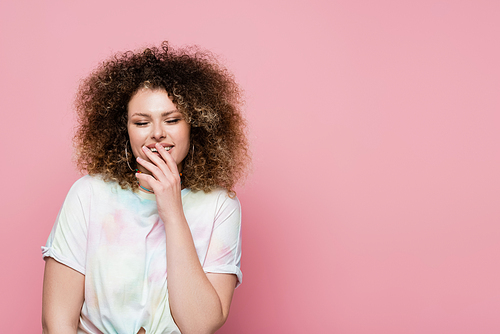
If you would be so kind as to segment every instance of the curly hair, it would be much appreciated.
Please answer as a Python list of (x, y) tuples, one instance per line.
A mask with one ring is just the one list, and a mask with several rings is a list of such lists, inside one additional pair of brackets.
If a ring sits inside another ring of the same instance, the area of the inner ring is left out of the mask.
[(97, 67), (80, 85), (75, 102), (78, 124), (74, 139), (76, 154), (75, 160), (80, 171), (93, 175), (101, 175), (105, 181), (116, 181), (122, 188), (136, 190), (138, 186), (136, 177), (129, 167), (136, 168), (136, 163), (128, 140), (127, 123), (127, 105), (134, 94), (141, 88), (164, 89), (191, 126), (191, 147), (183, 163), (182, 185), (193, 190), (202, 190), (207, 192), (221, 186), (232, 193), (236, 184), (246, 175), (246, 168), (250, 160), (246, 130), (246, 123), (241, 113), (242, 100), (241, 92), (232, 75), (210, 52), (194, 47), (173, 49), (167, 42), (163, 42), (159, 48), (151, 47), (135, 52), (129, 51), (115, 55)]

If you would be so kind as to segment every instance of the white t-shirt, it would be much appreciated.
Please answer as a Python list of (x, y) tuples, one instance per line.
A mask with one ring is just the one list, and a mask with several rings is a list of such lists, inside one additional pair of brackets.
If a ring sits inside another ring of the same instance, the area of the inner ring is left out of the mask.
[[(85, 275), (85, 300), (81, 311), (79, 333), (103, 333), (136, 334), (143, 326), (147, 334), (180, 333), (171, 316), (168, 298), (167, 283), (165, 229), (158, 213), (154, 194), (124, 190), (116, 182), (104, 182), (101, 178), (87, 175), (76, 181), (70, 190), (60, 211), (46, 244), (42, 249), (43, 257), (51, 257)], [(238, 198), (230, 198), (225, 190), (220, 189), (207, 193), (182, 189), (183, 210), (192, 234), (198, 257), (205, 272), (235, 274), (240, 285), (242, 277), (240, 269), (241, 247), (241, 210)]]

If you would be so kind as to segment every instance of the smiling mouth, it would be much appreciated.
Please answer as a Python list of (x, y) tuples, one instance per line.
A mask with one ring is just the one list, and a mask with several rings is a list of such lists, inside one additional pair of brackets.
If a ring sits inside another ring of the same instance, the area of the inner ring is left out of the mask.
[[(154, 148), (150, 148), (151, 152), (156, 153), (158, 153), (157, 149), (153, 147)], [(171, 147), (164, 147), (167, 152), (171, 150), (173, 147), (174, 146), (169, 146)]]

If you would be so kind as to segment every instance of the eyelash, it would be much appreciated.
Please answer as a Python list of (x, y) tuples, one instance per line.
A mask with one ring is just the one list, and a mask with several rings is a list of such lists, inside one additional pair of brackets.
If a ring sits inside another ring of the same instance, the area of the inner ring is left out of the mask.
[[(165, 121), (168, 124), (174, 124), (178, 123), (181, 119), (179, 118), (177, 119), (173, 119)], [(140, 126), (144, 126), (148, 124), (148, 122), (136, 122), (135, 125)]]

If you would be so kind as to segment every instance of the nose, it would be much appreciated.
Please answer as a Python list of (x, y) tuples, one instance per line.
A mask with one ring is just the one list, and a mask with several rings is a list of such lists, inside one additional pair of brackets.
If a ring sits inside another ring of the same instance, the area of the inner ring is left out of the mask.
[(158, 141), (164, 139), (166, 136), (166, 132), (161, 122), (155, 122), (155, 124), (153, 124), (152, 132), (151, 134), (153, 139), (157, 140)]

